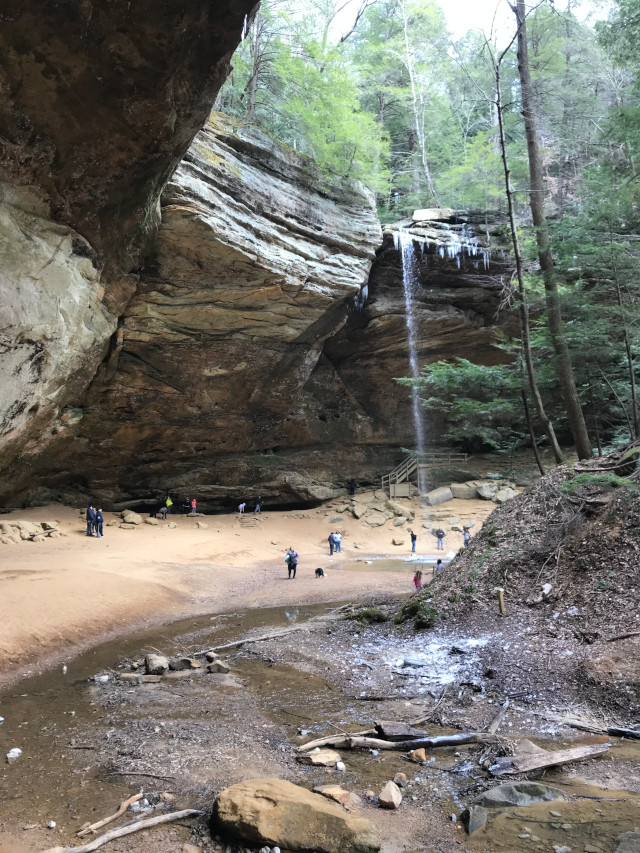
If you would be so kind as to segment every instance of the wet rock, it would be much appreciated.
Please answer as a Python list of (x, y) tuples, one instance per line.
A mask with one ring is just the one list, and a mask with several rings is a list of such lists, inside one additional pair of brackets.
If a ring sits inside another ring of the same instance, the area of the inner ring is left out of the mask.
[(402, 802), (402, 794), (397, 784), (393, 781), (389, 781), (384, 786), (379, 795), (378, 800), (381, 807), (387, 809), (398, 809)]
[(423, 747), (410, 752), (410, 757), (414, 760), (422, 763), (426, 762), (426, 751)]
[(299, 763), (314, 766), (335, 767), (341, 760), (341, 756), (336, 750), (318, 748), (310, 752), (298, 755), (297, 759)]
[(138, 525), (143, 522), (142, 516), (135, 512), (131, 510), (124, 510), (122, 514), (123, 521), (129, 524)]
[(252, 843), (275, 845), (293, 851), (315, 850), (319, 853), (369, 853), (380, 849), (375, 830), (370, 821), (350, 814), (339, 805), (290, 782), (278, 779), (256, 779), (239, 783), (221, 792), (215, 803), (212, 819), (214, 829), (221, 828)]
[(220, 660), (215, 660), (207, 665), (207, 669), (209, 673), (218, 673), (227, 674), (230, 672), (230, 668), (227, 664)]
[(392, 544), (395, 546), (401, 546), (405, 544), (405, 540), (397, 537), (392, 538)]
[(426, 501), (428, 505), (435, 506), (449, 501), (453, 499), (453, 494), (451, 488), (447, 486), (443, 486), (428, 492), (426, 496)]
[[(475, 805), (487, 807), (526, 806), (542, 802), (564, 799), (563, 793), (558, 789), (543, 783), (525, 781), (500, 785), (485, 792), (474, 800)], [(551, 812), (552, 816), (560, 815), (557, 813)]]
[(173, 671), (193, 670), (202, 668), (202, 664), (197, 659), (189, 657), (182, 657), (184, 658), (172, 659), (169, 662), (169, 669)]
[(159, 523), (157, 519), (158, 518), (148, 517), (144, 519), (144, 523), (153, 526), (157, 526)]
[(145, 656), (145, 665), (146, 673), (150, 675), (162, 675), (169, 670), (169, 661), (167, 657), (159, 654), (152, 653)]
[(468, 835), (471, 835), (485, 825), (487, 820), (487, 812), (481, 805), (471, 805), (461, 813), (461, 821)]
[(622, 834), (616, 838), (616, 846), (613, 853), (639, 853), (640, 849), (640, 830), (636, 829), (635, 830)]

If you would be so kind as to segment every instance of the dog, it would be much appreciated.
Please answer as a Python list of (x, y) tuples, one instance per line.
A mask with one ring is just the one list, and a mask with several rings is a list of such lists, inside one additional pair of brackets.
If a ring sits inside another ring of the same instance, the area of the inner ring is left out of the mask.
[(316, 568), (315, 573), (316, 578), (324, 578), (327, 576), (323, 569), (321, 568)]

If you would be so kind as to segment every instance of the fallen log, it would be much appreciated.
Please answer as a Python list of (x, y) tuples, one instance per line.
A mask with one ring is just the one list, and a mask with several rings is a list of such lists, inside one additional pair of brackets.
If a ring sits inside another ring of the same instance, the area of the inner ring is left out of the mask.
[(338, 735), (330, 735), (322, 737), (298, 746), (297, 751), (300, 752), (306, 752), (316, 748), (334, 744), (336, 740), (347, 739), (351, 737), (362, 736), (372, 736), (376, 734), (375, 730), (364, 730), (366, 731), (349, 734), (350, 733), (343, 733), (342, 738)]
[[(458, 733), (460, 734), (429, 737), (424, 737), (401, 741), (391, 741), (365, 736), (337, 736), (323, 739), (323, 745), (332, 746), (338, 749), (368, 749), (406, 751), (422, 748), (435, 748), (461, 745), (471, 743), (493, 743), (497, 740), (495, 736), (483, 733)], [(306, 751), (318, 745), (312, 742), (301, 747), (298, 747), (298, 751)]]
[(108, 842), (151, 827), (185, 818), (204, 815), (205, 811), (194, 809), (185, 809), (179, 811), (146, 819), (133, 824), (109, 830), (86, 844), (80, 846), (68, 848), (60, 846), (46, 849), (43, 853), (90, 853)]
[(78, 837), (84, 837), (92, 833), (118, 818), (119, 817), (126, 812), (127, 808), (135, 802), (141, 799), (145, 795), (142, 793), (138, 793), (121, 803), (120, 807), (115, 813), (110, 816), (92, 824), (84, 826), (76, 833)]
[(550, 752), (542, 752), (502, 758), (498, 758), (489, 768), (489, 772), (494, 776), (499, 776), (525, 773), (535, 770), (557, 766), (601, 755), (608, 751), (612, 747), (610, 743), (587, 746), (582, 746), (570, 749)]
[(414, 739), (420, 737), (427, 737), (430, 735), (427, 731), (415, 728), (412, 726), (402, 722), (392, 721), (376, 721), (374, 724), (377, 735), (384, 740), (393, 741), (405, 741)]
[(276, 639), (287, 636), (291, 633), (302, 630), (307, 630), (307, 625), (300, 625), (285, 629), (279, 632), (253, 637), (246, 637), (240, 640), (214, 647), (209, 648), (192, 653), (192, 657), (205, 656), (207, 652), (218, 652), (240, 647), (246, 644), (254, 643)]
[(616, 727), (610, 727), (606, 729), (606, 734), (617, 737), (633, 739), (640, 739), (640, 731)]

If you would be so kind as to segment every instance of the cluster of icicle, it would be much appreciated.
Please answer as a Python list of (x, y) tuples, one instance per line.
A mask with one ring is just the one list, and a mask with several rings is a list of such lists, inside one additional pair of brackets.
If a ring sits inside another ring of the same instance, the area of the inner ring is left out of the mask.
[[(480, 258), (482, 259), (484, 270), (488, 269), (490, 262), (490, 251), (480, 246), (478, 242), (478, 238), (474, 236), (468, 224), (464, 224), (459, 235), (454, 232), (446, 225), (442, 226), (443, 232), (448, 238), (447, 244), (438, 246), (438, 253), (441, 258), (455, 259), (458, 269), (461, 265), (461, 257)], [(422, 238), (403, 229), (393, 232), (394, 247), (400, 251), (408, 240), (421, 246), (423, 252), (432, 241), (426, 238)]]

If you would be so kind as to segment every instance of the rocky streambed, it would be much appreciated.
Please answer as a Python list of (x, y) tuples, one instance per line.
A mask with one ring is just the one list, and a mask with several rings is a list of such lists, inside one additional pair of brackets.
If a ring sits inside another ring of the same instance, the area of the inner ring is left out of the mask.
[[(113, 826), (190, 807), (204, 814), (111, 842), (104, 849), (119, 851), (206, 851), (275, 849), (359, 850), (494, 851), (634, 851), (640, 824), (640, 742), (584, 732), (598, 723), (594, 707), (587, 719), (578, 689), (556, 671), (548, 678), (547, 657), (536, 653), (526, 626), (503, 622), (500, 635), (486, 617), (484, 625), (455, 623), (424, 633), (389, 621), (372, 623), (398, 609), (395, 602), (370, 602), (367, 608), (337, 605), (302, 608), (270, 608), (188, 620), (100, 647), (58, 670), (26, 681), (0, 700), (2, 752), (19, 747), (21, 756), (6, 765), (0, 779), (0, 826), (31, 850), (78, 845), (77, 830), (112, 813), (132, 795), (142, 794)], [(499, 775), (491, 765), (584, 746), (602, 754), (555, 768)], [(434, 738), (456, 736), (450, 745), (411, 750), (404, 746), (349, 748), (347, 733), (379, 740), (398, 736), (402, 728)], [(309, 741), (334, 736), (334, 742), (306, 750)], [(478, 733), (477, 742), (463, 742), (467, 733)], [(499, 720), (495, 735), (487, 730)]]

